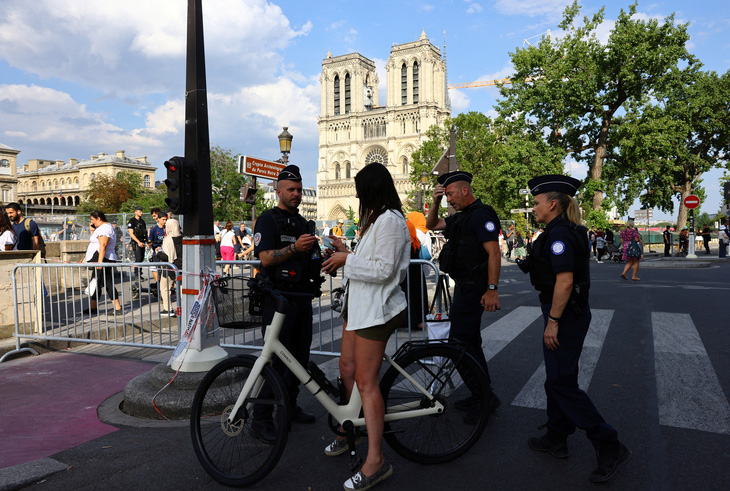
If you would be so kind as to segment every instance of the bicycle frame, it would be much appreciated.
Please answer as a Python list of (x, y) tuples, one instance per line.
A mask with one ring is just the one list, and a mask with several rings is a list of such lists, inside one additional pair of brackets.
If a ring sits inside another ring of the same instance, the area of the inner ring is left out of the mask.
[[(266, 364), (271, 362), (273, 356), (278, 357), (292, 372), (326, 410), (342, 425), (345, 421), (351, 421), (355, 427), (365, 426), (365, 418), (359, 416), (362, 405), (362, 401), (355, 382), (348, 405), (339, 405), (328, 395), (286, 348), (278, 338), (286, 315), (276, 311), (271, 323), (267, 327), (262, 352), (256, 361), (233, 408), (229, 414), (228, 421), (233, 424), (236, 415), (245, 402), (246, 395), (251, 393), (258, 394), (264, 379), (260, 376)], [(386, 353), (383, 357), (432, 402), (433, 406), (428, 408), (422, 408), (419, 401), (386, 408), (385, 422), (437, 414), (443, 412), (444, 408), (443, 404), (435, 399), (433, 395), (415, 380)]]

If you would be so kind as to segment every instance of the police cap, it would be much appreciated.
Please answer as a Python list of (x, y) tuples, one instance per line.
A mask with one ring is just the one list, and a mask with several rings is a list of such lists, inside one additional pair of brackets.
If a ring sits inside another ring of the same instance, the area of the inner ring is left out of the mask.
[(554, 174), (547, 175), (539, 176), (528, 181), (528, 186), (532, 195), (536, 195), (548, 192), (560, 192), (570, 196), (574, 196), (581, 184), (579, 180), (569, 176)]
[(298, 166), (294, 165), (289, 165), (282, 169), (278, 177), (279, 181), (283, 180), (287, 180), (297, 182), (301, 182), (302, 180)]
[(437, 178), (438, 183), (445, 187), (452, 183), (461, 181), (465, 181), (471, 184), (473, 176), (470, 173), (462, 171), (454, 171), (442, 175)]

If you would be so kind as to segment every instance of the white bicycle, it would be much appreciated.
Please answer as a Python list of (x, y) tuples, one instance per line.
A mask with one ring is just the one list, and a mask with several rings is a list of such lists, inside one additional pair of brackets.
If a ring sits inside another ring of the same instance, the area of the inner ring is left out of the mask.
[[(286, 365), (329, 413), (329, 424), (333, 432), (347, 436), (351, 469), (359, 463), (355, 448), (356, 429), (365, 426), (360, 395), (355, 385), (349, 401), (345, 401), (343, 390), (329, 380), (313, 361), (306, 370), (282, 344), (278, 338), (288, 307), (287, 301), (281, 293), (272, 289), (259, 280), (249, 280), (250, 295), (243, 296), (244, 277), (224, 277), (212, 283), (221, 295), (214, 296), (217, 311), (231, 310), (231, 301), (241, 303), (233, 311), (241, 313), (252, 296), (264, 296), (275, 303), (275, 314), (265, 333), (263, 348), (259, 356), (239, 355), (220, 362), (205, 376), (196, 392), (191, 413), (191, 436), (197, 458), (208, 473), (222, 484), (240, 487), (258, 482), (271, 472), (279, 460), (286, 445), (290, 423), (290, 409), (287, 392), (280, 376), (271, 366), (272, 357), (277, 356)], [(404, 343), (392, 357), (384, 355), (390, 366), (385, 372), (380, 384), (386, 409), (384, 439), (400, 455), (416, 463), (433, 464), (449, 462), (467, 452), (480, 438), (488, 419), (489, 388), (484, 373), (475, 360), (458, 345), (442, 340)], [(271, 417), (276, 433), (275, 442), (266, 444), (250, 429), (256, 405)], [(271, 396), (259, 397), (263, 388)]]

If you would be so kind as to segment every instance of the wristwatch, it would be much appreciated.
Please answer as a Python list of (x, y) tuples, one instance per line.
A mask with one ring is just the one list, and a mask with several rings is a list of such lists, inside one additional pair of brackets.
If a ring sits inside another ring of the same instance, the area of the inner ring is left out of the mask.
[(489, 284), (488, 286), (488, 290), (498, 290), (498, 286), (495, 284)]

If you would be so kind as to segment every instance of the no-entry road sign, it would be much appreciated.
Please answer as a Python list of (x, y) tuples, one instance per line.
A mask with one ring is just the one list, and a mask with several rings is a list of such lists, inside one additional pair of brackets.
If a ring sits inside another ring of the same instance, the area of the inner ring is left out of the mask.
[(697, 208), (700, 204), (700, 202), (699, 198), (695, 195), (689, 195), (684, 199), (683, 203), (687, 209), (693, 209)]

